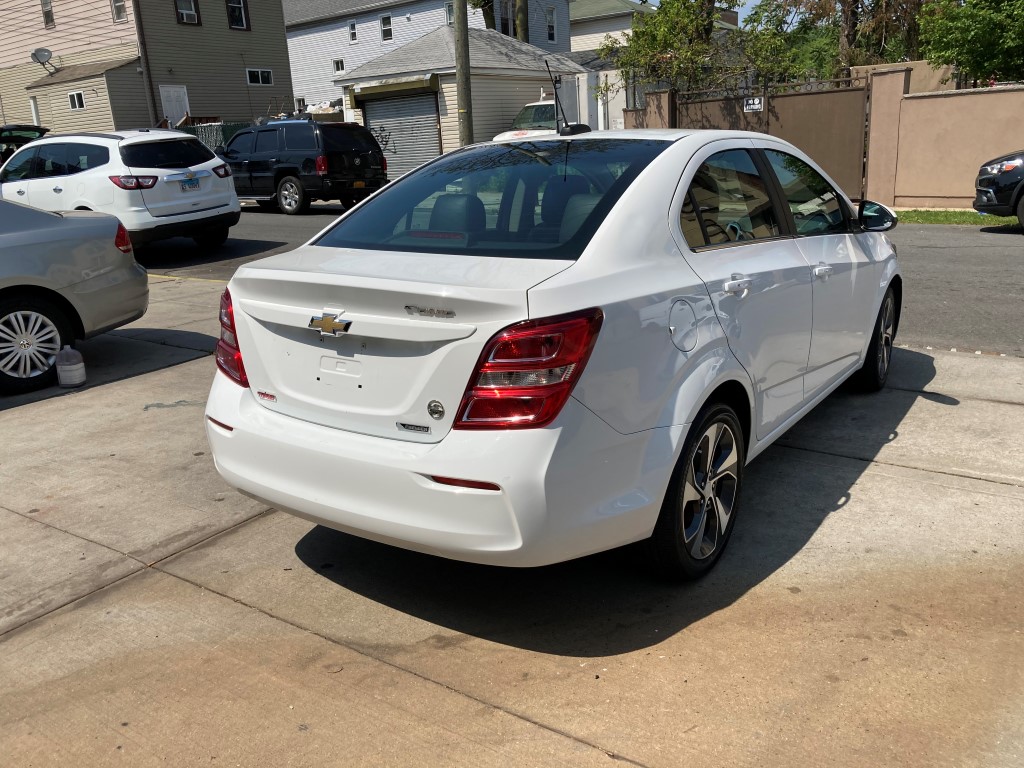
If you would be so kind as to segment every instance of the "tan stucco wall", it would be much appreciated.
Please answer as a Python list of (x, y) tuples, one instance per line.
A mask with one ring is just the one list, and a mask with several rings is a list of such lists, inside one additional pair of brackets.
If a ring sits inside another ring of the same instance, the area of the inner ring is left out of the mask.
[(866, 169), (865, 198), (891, 206), (895, 199), (895, 172), (898, 160), (898, 135), (901, 104), (911, 75), (909, 68), (897, 70), (880, 71), (870, 75), (870, 104)]
[(902, 98), (898, 128), (898, 159), (895, 178), (895, 206), (900, 207), (970, 207), (974, 197), (974, 183), (979, 167), (984, 161), (1023, 148), (1024, 140), (1020, 127), (1024, 109), (1024, 86), (912, 95)]
[(866, 79), (875, 73), (894, 70), (909, 70), (910, 74), (909, 89), (907, 93), (918, 93), (954, 90), (956, 86), (953, 80), (953, 67), (946, 65), (935, 68), (926, 61), (913, 61), (900, 64), (883, 64), (856, 66), (851, 68), (851, 78)]

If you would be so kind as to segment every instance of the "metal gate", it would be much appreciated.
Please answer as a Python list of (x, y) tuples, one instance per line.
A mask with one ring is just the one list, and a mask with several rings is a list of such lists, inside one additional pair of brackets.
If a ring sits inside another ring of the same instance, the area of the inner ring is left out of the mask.
[(438, 156), (441, 151), (437, 100), (435, 94), (426, 94), (370, 101), (363, 103), (366, 125), (380, 143), (388, 162), (388, 176), (393, 179)]
[(645, 109), (626, 113), (626, 127), (666, 127), (747, 130), (765, 133), (789, 141), (812, 157), (852, 199), (862, 197), (866, 135), (867, 85), (861, 79), (773, 85), (767, 90), (741, 90), (726, 92), (677, 93), (665, 92), (646, 94)]

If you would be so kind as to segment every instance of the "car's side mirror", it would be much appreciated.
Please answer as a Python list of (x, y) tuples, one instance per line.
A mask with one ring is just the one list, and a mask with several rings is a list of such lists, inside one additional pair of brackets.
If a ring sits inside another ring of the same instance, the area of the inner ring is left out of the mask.
[(226, 155), (227, 151), (224, 145), (217, 145), (214, 149), (215, 154), (222, 155)]
[(858, 208), (858, 221), (865, 231), (882, 232), (894, 229), (898, 222), (897, 214), (886, 206), (876, 202), (862, 199)]

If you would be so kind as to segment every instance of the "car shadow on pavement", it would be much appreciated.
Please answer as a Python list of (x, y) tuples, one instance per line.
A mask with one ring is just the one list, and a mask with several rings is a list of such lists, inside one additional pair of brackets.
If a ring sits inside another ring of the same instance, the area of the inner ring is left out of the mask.
[(105, 333), (88, 340), (76, 342), (75, 347), (82, 355), (86, 368), (86, 383), (73, 389), (54, 386), (33, 392), (0, 398), (0, 412), (11, 408), (80, 392), (100, 386), (142, 375), (208, 356), (216, 345), (217, 338), (204, 333), (190, 331), (137, 327), (133, 326)]
[(220, 247), (206, 247), (200, 246), (190, 239), (178, 237), (159, 241), (136, 248), (135, 255), (136, 260), (150, 271), (156, 271), (206, 265), (212, 262), (223, 262), (235, 260), (250, 260), (254, 256), (266, 255), (290, 247), (288, 241), (277, 241), (235, 238), (230, 238)]
[[(828, 517), (840, 511), (852, 500), (855, 485), (874, 455), (897, 436), (901, 421), (936, 374), (931, 356), (899, 349), (900, 387), (869, 396), (842, 387), (786, 435), (786, 445), (774, 445), (748, 467), (742, 505), (730, 545), (713, 571), (698, 583), (671, 584), (660, 581), (648, 570), (643, 545), (634, 545), (552, 566), (533, 569), (509, 569), (468, 564), (394, 548), (318, 526), (298, 541), (294, 551), (304, 564), (338, 586), (393, 609), (458, 632), (510, 646), (557, 655), (598, 658), (649, 647), (732, 604), (774, 574), (801, 551)], [(953, 408), (959, 404), (956, 399), (930, 391), (928, 398)], [(817, 434), (838, 435), (824, 444), (806, 439)], [(787, 581), (778, 588), (801, 591)]]
[(1024, 234), (1024, 227), (1017, 224), (982, 226), (979, 231), (983, 233), (994, 234), (1010, 235), (1019, 236)]

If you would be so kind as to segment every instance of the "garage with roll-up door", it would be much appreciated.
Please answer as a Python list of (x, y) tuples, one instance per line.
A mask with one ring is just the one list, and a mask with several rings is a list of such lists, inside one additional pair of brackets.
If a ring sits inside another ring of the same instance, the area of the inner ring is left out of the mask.
[(389, 178), (395, 178), (438, 156), (441, 152), (439, 120), (437, 98), (433, 93), (365, 101), (362, 105), (366, 125), (378, 139), (387, 158)]

